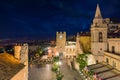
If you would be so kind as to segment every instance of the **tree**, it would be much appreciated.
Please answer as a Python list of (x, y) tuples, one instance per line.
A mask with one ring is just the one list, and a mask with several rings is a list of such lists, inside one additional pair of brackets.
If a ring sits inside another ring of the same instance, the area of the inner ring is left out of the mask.
[(56, 73), (57, 73), (58, 69), (59, 66), (55, 63), (54, 63), (52, 67), (52, 71)]
[(80, 71), (82, 71), (87, 65), (87, 58), (86, 54), (79, 54), (77, 58), (76, 59), (76, 60), (79, 64)]
[(40, 48), (38, 48), (37, 53), (38, 54), (41, 56), (43, 54), (43, 50), (40, 46)]
[(62, 80), (62, 79), (64, 75), (63, 76), (59, 69), (59, 65), (60, 67), (59, 62), (59, 56), (56, 57), (53, 57), (53, 62), (52, 71), (56, 73), (56, 79), (58, 80)]
[(53, 57), (53, 62), (58, 62), (59, 61), (59, 57)]
[(56, 76), (57, 80), (63, 80), (61, 79), (65, 76), (61, 73), (60, 73), (56, 74)]

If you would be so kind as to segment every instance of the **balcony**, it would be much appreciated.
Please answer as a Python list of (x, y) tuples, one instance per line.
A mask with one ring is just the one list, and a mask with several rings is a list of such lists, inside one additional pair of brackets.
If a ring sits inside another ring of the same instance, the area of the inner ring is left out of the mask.
[(108, 50), (104, 52), (115, 55), (120, 56), (120, 53), (118, 53), (110, 51), (108, 51)]
[(113, 53), (109, 51), (105, 51), (104, 54), (106, 56), (108, 56), (117, 60), (120, 60), (120, 53)]

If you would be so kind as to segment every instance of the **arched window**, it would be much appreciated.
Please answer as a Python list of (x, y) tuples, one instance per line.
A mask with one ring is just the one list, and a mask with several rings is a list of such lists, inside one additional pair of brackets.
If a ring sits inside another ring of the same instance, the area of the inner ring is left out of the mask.
[(109, 44), (107, 44), (107, 50), (109, 53)]
[(115, 48), (116, 47), (112, 46), (112, 53), (115, 53)]
[(99, 42), (103, 42), (103, 37), (102, 32), (99, 32)]
[(106, 58), (106, 62), (108, 65), (109, 61), (109, 60), (110, 59)]

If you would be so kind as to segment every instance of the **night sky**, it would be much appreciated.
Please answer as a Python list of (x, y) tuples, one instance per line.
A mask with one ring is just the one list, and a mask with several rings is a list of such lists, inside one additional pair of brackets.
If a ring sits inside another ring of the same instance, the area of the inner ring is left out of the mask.
[(94, 16), (96, 8), (97, 3), (99, 3), (101, 10), (102, 15), (105, 19), (107, 17), (116, 18), (120, 19), (120, 0), (1, 0), (0, 3), (0, 37), (1, 39), (6, 38), (22, 38), (26, 37), (33, 38), (51, 38), (55, 37), (56, 30), (57, 31), (66, 31), (68, 36), (69, 35), (76, 34), (77, 32), (84, 31), (89, 31), (90, 25)]

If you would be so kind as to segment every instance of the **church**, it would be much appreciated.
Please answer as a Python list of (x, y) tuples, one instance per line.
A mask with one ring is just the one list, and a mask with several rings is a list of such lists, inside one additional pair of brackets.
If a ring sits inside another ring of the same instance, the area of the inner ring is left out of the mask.
[(117, 69), (120, 70), (119, 66), (120, 68), (120, 24), (118, 23), (116, 23), (108, 18), (104, 19), (102, 16), (99, 5), (97, 3), (97, 6), (95, 16), (93, 20), (93, 23), (91, 25), (91, 51), (95, 58), (96, 62), (96, 63), (103, 62), (103, 61)]

